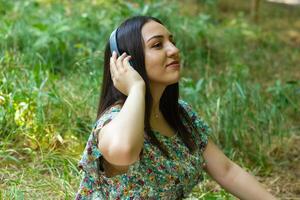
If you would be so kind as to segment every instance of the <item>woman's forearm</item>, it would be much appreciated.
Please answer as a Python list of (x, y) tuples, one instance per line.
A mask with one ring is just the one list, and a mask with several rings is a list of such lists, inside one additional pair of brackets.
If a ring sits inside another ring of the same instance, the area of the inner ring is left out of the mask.
[(232, 165), (228, 173), (222, 182), (221, 185), (232, 194), (239, 198), (243, 200), (272, 200), (276, 199), (276, 198), (266, 191), (260, 183), (251, 175), (236, 164), (232, 162)]
[[(125, 102), (117, 116), (109, 123), (104, 127), (101, 133), (101, 142), (99, 139), (99, 145), (106, 145), (108, 151), (112, 158), (116, 158), (116, 165), (118, 161), (119, 162), (124, 162), (118, 164), (126, 165), (131, 164), (129, 160), (133, 160), (138, 157), (141, 150), (143, 146), (144, 140), (144, 125), (145, 103), (145, 89), (143, 85), (137, 85), (132, 88)], [(121, 159), (117, 159), (119, 157), (126, 157), (125, 161), (121, 161)]]
[(214, 180), (215, 180), (224, 188), (232, 194), (239, 198), (243, 200), (271, 200), (276, 199), (272, 195), (267, 192), (258, 181), (255, 180), (255, 178), (245, 171), (239, 166), (225, 156), (223, 152), (210, 140), (209, 140), (206, 148), (203, 154), (204, 158), (206, 162), (206, 170)]

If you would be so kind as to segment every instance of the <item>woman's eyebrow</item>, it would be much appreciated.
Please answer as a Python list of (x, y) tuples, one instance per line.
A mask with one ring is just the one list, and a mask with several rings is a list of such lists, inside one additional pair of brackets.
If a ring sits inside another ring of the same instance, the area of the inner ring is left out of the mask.
[[(158, 38), (162, 38), (165, 36), (161, 35), (155, 35), (153, 36), (147, 40), (148, 43), (151, 39)], [(174, 37), (173, 36), (171, 33), (169, 36), (170, 39)]]

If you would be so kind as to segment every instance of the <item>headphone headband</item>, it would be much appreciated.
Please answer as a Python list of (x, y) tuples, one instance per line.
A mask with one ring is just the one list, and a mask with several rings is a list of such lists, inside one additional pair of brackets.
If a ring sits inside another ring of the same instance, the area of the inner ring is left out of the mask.
[(117, 28), (111, 33), (110, 38), (110, 46), (111, 54), (114, 50), (116, 52), (119, 57), (120, 55), (120, 54), (117, 43), (117, 34), (118, 28)]
[[(117, 34), (118, 28), (117, 28), (111, 33), (109, 41), (110, 45), (111, 55), (113, 52), (114, 50), (117, 54), (117, 56), (120, 56), (121, 55), (118, 48), (117, 41)], [(133, 64), (132, 60), (129, 60), (130, 65), (133, 66)]]

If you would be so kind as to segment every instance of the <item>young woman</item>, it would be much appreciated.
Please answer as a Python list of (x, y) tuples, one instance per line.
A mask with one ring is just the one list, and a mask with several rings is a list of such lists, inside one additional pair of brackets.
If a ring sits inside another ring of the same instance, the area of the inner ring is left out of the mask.
[[(179, 99), (180, 60), (179, 51), (169, 30), (156, 18), (144, 16), (137, 16), (126, 20), (113, 32), (105, 50), (104, 65), (104, 71), (101, 95), (96, 123), (89, 138), (81, 160), (78, 165), (85, 172), (75, 199), (182, 199), (187, 196), (196, 185), (201, 182), (204, 170), (225, 189), (240, 199), (263, 200), (275, 199), (252, 176), (226, 157), (208, 137), (210, 130), (206, 123), (201, 119), (188, 103)], [(117, 55), (116, 51), (122, 54)]]

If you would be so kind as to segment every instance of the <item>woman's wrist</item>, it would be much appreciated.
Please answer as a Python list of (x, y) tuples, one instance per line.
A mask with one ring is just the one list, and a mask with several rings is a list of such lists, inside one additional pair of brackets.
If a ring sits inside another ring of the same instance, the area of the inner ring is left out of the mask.
[(134, 91), (142, 92), (144, 95), (146, 90), (145, 83), (140, 82), (142, 83), (137, 83), (133, 85), (130, 89), (129, 94)]

